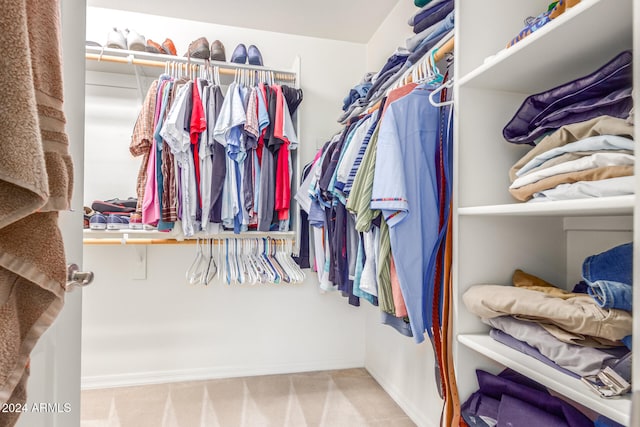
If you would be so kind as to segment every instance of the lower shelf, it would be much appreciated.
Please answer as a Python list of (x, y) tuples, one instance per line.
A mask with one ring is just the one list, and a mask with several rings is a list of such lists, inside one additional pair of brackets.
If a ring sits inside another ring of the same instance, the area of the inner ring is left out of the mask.
[(469, 334), (456, 337), (460, 343), (489, 358), (528, 377), (576, 402), (585, 406), (621, 424), (628, 425), (630, 421), (631, 403), (630, 394), (624, 397), (608, 399), (601, 398), (591, 391), (580, 380), (571, 377), (529, 356), (500, 343), (494, 340), (486, 334)]

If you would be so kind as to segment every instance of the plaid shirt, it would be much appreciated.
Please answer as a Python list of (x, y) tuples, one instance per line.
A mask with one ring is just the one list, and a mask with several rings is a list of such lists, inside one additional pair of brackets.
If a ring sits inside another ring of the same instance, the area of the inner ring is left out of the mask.
[(147, 177), (146, 171), (153, 139), (154, 127), (154, 117), (156, 100), (158, 85), (158, 79), (152, 83), (148, 91), (142, 108), (137, 119), (134, 127), (130, 145), (130, 152), (134, 157), (143, 156), (142, 162), (137, 179), (137, 194), (138, 202), (136, 211), (141, 212), (142, 205)]

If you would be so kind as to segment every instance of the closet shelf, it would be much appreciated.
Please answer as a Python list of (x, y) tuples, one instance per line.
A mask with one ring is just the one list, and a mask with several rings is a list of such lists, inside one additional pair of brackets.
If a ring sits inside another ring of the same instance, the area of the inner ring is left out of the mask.
[(208, 234), (200, 233), (188, 238), (176, 231), (167, 232), (163, 232), (155, 230), (89, 230), (85, 229), (83, 232), (83, 240), (85, 245), (124, 244), (191, 244), (195, 242), (197, 238), (224, 239), (240, 239), (261, 238), (284, 239), (291, 239), (295, 238), (295, 231), (279, 232), (264, 232), (250, 231), (237, 234), (227, 231), (216, 234)]
[[(584, 75), (584, 70), (596, 70), (623, 50), (631, 48), (632, 20), (632, 0), (584, 0), (551, 22), (510, 48), (503, 50), (469, 73), (459, 78), (459, 86), (529, 94), (543, 91)], [(609, 22), (617, 23), (603, 28), (603, 16)]]
[(635, 202), (635, 195), (627, 195), (625, 196), (605, 197), (599, 198), (555, 201), (534, 203), (519, 203), (481, 206), (465, 207), (458, 208), (458, 215), (479, 216), (579, 216), (604, 215), (632, 215)]
[[(85, 57), (86, 61), (85, 70), (93, 71), (123, 74), (123, 65), (130, 64), (130, 68), (124, 68), (131, 74), (136, 74), (135, 65), (142, 76), (158, 77), (158, 68), (164, 68), (166, 63), (173, 62), (184, 64), (193, 64), (202, 65), (206, 62), (201, 59), (174, 56), (144, 52), (91, 46), (86, 46)], [(267, 67), (216, 61), (209, 61), (211, 65), (219, 67), (220, 74), (234, 76), (237, 70), (265, 71), (275, 73), (276, 80), (296, 82), (296, 71), (276, 69)]]
[(604, 415), (617, 422), (625, 425), (629, 424), (631, 405), (630, 395), (609, 399), (600, 398), (584, 384), (580, 380), (561, 373), (552, 367), (494, 340), (486, 334), (458, 335), (457, 340), (467, 347), (485, 356), (528, 377), (590, 409)]

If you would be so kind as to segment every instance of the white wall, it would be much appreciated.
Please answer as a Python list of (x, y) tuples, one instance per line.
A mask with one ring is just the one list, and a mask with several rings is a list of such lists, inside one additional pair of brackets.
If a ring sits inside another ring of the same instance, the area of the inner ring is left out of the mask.
[[(148, 246), (147, 280), (134, 280), (132, 276), (135, 254), (132, 246), (84, 246), (85, 268), (95, 272), (95, 283), (83, 292), (83, 383), (85, 387), (187, 379), (344, 368), (364, 365), (365, 312), (349, 306), (338, 294), (320, 295), (314, 273), (300, 286), (230, 287), (217, 283), (205, 289), (191, 288), (184, 284), (184, 275), (194, 256), (194, 246)], [(256, 44), (261, 50), (266, 66), (291, 69), (296, 56), (301, 56), (301, 85), (305, 93), (301, 108), (300, 149), (303, 163), (311, 159), (317, 147), (339, 127), (335, 121), (344, 96), (365, 71), (366, 45), (252, 30), (105, 9), (87, 8), (87, 39), (104, 43), (110, 27), (131, 28), (159, 42), (170, 36), (182, 55), (190, 41), (204, 35), (211, 41), (219, 39), (225, 44), (228, 59), (237, 43)], [(130, 134), (141, 104), (133, 76), (103, 75), (92, 72), (87, 74), (85, 190), (85, 205), (93, 200), (134, 195), (139, 160), (130, 158), (128, 149)]]
[[(414, 421), (421, 426), (438, 426), (442, 403), (435, 385), (433, 349), (427, 341), (418, 345), (410, 338), (404, 337), (387, 326), (380, 324), (380, 316), (378, 308), (367, 309), (366, 332), (366, 348), (365, 367)], [(367, 46), (367, 70), (378, 71), (398, 46), (405, 47), (405, 40), (413, 34), (412, 29), (407, 23), (408, 19), (418, 10), (411, 1), (399, 3), (371, 39)]]
[(406, 46), (406, 39), (414, 35), (412, 28), (407, 22), (410, 17), (419, 9), (415, 7), (413, 1), (400, 1), (388, 16), (371, 38), (367, 45), (367, 70), (372, 71), (377, 71), (383, 66), (387, 59), (397, 48)]

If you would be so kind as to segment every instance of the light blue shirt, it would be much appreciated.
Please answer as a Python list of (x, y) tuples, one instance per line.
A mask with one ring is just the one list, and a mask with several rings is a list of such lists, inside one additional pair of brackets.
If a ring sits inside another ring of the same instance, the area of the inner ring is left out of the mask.
[(371, 205), (371, 209), (380, 209), (389, 227), (391, 246), (401, 290), (405, 301), (414, 339), (419, 343), (424, 341), (424, 333), (430, 325), (434, 280), (435, 261), (439, 231), (439, 218), (436, 156), (438, 145), (438, 128), (439, 118), (438, 109), (430, 104), (427, 90), (417, 88), (410, 94), (390, 104), (382, 120), (378, 138), (377, 155)]

